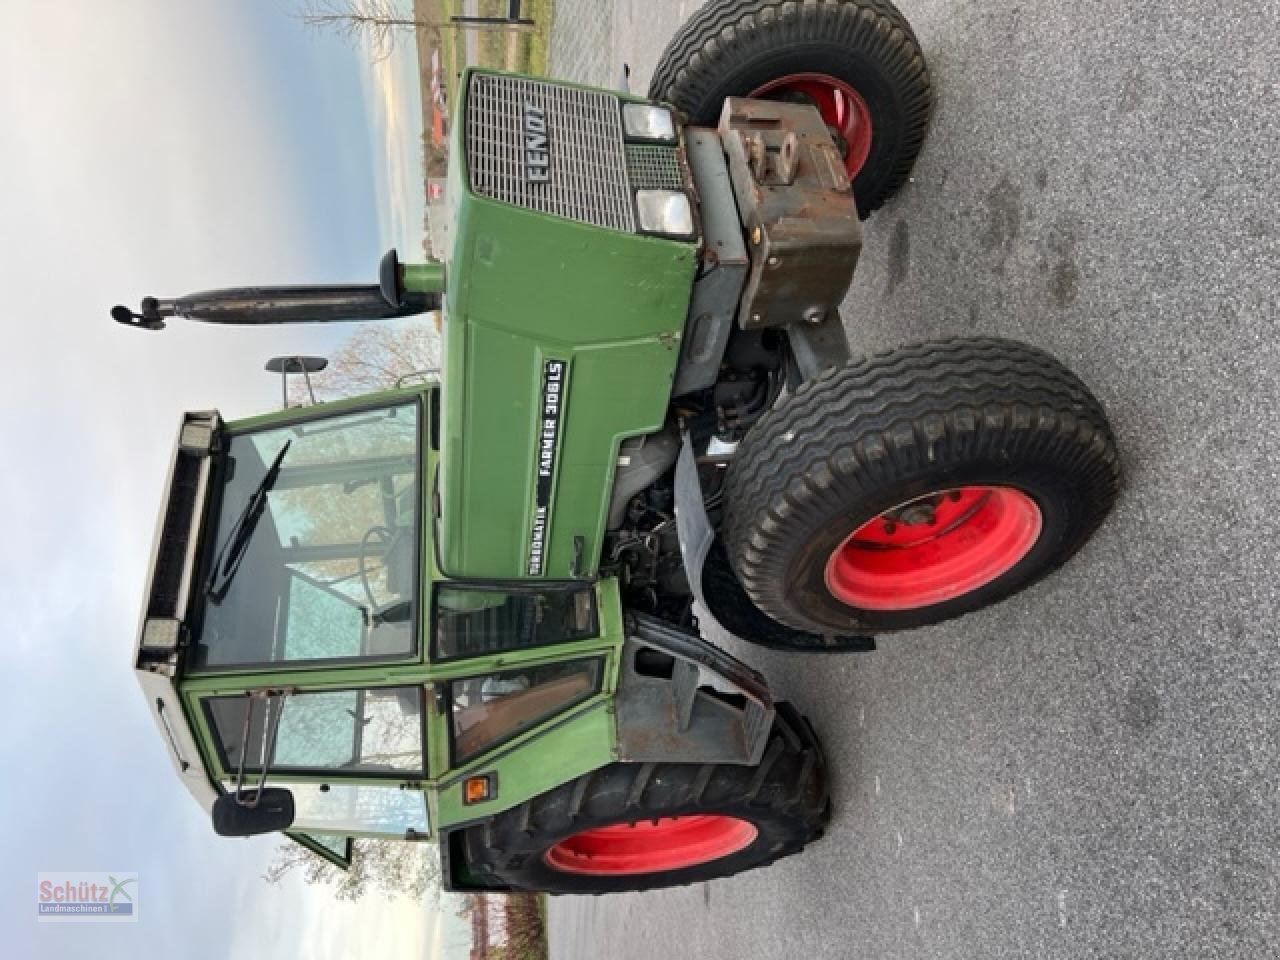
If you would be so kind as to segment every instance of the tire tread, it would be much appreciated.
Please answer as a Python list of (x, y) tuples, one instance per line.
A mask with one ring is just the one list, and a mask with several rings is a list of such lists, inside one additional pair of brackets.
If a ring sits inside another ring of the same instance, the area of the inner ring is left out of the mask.
[[(831, 515), (853, 496), (871, 496), (902, 475), (927, 470), (941, 450), (961, 458), (1012, 461), (1039, 457), (1067, 471), (1088, 494), (1089, 514), (1066, 553), (1070, 554), (1098, 526), (1119, 493), (1120, 459), (1102, 406), (1078, 378), (1049, 354), (1019, 342), (993, 338), (959, 338), (924, 342), (876, 354), (813, 378), (761, 417), (741, 443), (725, 482), (726, 517), (724, 533), (731, 563), (752, 600), (768, 615), (797, 629), (829, 631), (838, 627), (808, 619), (788, 605), (784, 549), (789, 530)], [(837, 629), (856, 628), (853, 621)]]
[(653, 73), (648, 96), (677, 105), (700, 123), (713, 123), (711, 97), (728, 67), (771, 43), (778, 46), (822, 41), (840, 43), (873, 61), (884, 76), (891, 80), (902, 118), (902, 138), (890, 168), (879, 173), (876, 183), (860, 182), (856, 199), (863, 218), (880, 206), (904, 183), (923, 144), (933, 101), (932, 82), (915, 33), (904, 16), (890, 0), (711, 0), (700, 8), (670, 41)]
[[(829, 815), (825, 760), (814, 731), (789, 702), (777, 703), (774, 725), (760, 765), (661, 763), (614, 763), (575, 779), (466, 830), (463, 844), (470, 872), (518, 890), (560, 893), (607, 893), (683, 885), (758, 867), (795, 853), (823, 834)], [(541, 865), (541, 856), (557, 840), (601, 823), (688, 814), (691, 808), (749, 816), (781, 826), (780, 842), (757, 852), (752, 862), (734, 864), (715, 861), (679, 871), (626, 877), (594, 877), (559, 873)]]

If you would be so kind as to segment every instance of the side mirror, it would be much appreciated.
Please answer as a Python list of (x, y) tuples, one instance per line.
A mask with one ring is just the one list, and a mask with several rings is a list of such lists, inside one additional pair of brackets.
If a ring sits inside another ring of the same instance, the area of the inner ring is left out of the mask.
[(265, 364), (265, 371), (281, 374), (282, 388), (282, 409), (288, 409), (287, 377), (291, 374), (302, 374), (306, 384), (311, 404), (315, 405), (316, 401), (311, 381), (311, 374), (322, 371), (327, 367), (328, 361), (325, 357), (300, 356), (279, 356), (271, 358)]
[[(223, 794), (216, 799), (212, 812), (213, 828), (218, 835), (226, 837), (245, 837), (284, 830), (292, 825), (295, 815), (295, 803), (291, 791), (285, 788), (273, 787), (255, 791), (251, 790), (239, 795), (235, 793)], [(243, 799), (247, 796), (255, 799), (252, 806), (246, 805)]]
[(328, 361), (325, 357), (303, 356), (278, 356), (269, 359), (265, 365), (265, 370), (274, 373), (312, 373), (322, 371), (327, 367)]

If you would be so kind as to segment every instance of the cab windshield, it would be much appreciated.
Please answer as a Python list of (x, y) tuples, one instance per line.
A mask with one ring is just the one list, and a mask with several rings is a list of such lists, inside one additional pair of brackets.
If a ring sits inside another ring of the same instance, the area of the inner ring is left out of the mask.
[(266, 665), (400, 658), (414, 653), (417, 610), (417, 550), (419, 522), (419, 408), (415, 402), (233, 435), (226, 448), (218, 517), (207, 550), (198, 632), (189, 668), (195, 672)]

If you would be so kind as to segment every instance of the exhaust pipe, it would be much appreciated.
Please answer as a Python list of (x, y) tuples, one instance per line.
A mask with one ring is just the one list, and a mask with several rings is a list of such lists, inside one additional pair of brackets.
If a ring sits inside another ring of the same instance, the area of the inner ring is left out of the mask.
[(442, 268), (437, 264), (406, 266), (399, 263), (395, 249), (382, 258), (377, 285), (328, 285), (231, 288), (197, 293), (174, 299), (144, 298), (137, 313), (122, 305), (112, 308), (111, 315), (116, 322), (139, 329), (162, 330), (168, 317), (180, 317), (208, 323), (243, 325), (352, 322), (404, 317), (440, 308), (443, 289)]

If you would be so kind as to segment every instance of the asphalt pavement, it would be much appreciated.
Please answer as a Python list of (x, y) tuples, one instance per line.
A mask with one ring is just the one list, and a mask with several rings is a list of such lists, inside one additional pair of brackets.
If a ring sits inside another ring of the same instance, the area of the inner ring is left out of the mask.
[[(1280, 18), (1265, 0), (955, 2), (903, 0), (933, 73), (938, 107), (912, 183), (866, 224), (864, 256), (843, 313), (855, 343), (866, 351), (933, 336), (995, 333), (1046, 347), (1080, 374), (1108, 408), (1125, 458), (1125, 494), (1092, 542), (1058, 575), (1000, 606), (943, 626), (885, 638), (875, 654), (817, 658), (731, 645), (811, 717), (825, 743), (833, 774), (834, 818), (828, 835), (803, 855), (737, 878), (652, 894), (551, 900), (552, 957), (636, 958), (1258, 958), (1280, 955), (1280, 413), (1280, 242)], [(558, 0), (551, 58), (556, 75), (614, 86), (625, 62), (641, 92), (668, 37), (697, 4), (658, 0)]]

